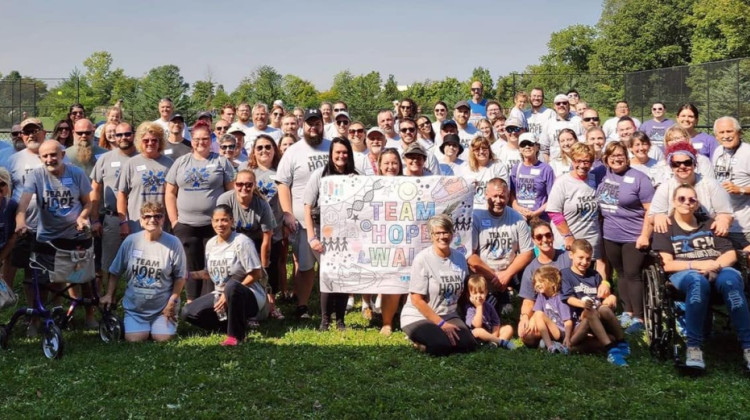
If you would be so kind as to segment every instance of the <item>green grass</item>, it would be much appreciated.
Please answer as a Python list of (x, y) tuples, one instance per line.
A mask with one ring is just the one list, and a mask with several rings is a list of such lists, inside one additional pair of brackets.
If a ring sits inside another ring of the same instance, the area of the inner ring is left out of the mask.
[[(740, 372), (741, 356), (733, 336), (721, 336), (709, 343), (706, 356), (710, 373), (697, 379), (680, 376), (669, 363), (652, 359), (642, 341), (632, 342), (634, 352), (628, 368), (617, 368), (607, 363), (603, 354), (558, 356), (537, 350), (523, 349), (511, 351), (483, 348), (472, 354), (435, 358), (415, 352), (401, 331), (388, 338), (379, 335), (377, 325), (370, 325), (355, 311), (347, 316), (348, 331), (317, 333), (318, 317), (304, 323), (293, 319), (267, 321), (239, 347), (230, 349), (218, 346), (225, 336), (205, 333), (182, 323), (177, 340), (164, 344), (102, 343), (94, 332), (65, 331), (65, 356), (53, 362), (44, 358), (38, 339), (24, 339), (22, 325), (17, 326), (8, 350), (0, 351), (0, 418), (92, 417), (125, 418), (214, 418), (229, 414), (244, 418), (461, 418), (476, 417), (509, 418), (667, 418), (696, 417), (735, 418), (749, 416), (748, 379)], [(292, 306), (283, 306), (285, 314), (292, 314)], [(7, 321), (10, 311), (2, 312), (0, 318)]]

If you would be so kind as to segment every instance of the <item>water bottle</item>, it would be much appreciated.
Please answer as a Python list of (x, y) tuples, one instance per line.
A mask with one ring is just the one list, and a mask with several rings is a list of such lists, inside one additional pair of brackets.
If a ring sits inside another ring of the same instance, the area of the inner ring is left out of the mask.
[[(226, 308), (225, 308), (220, 311), (217, 311), (216, 313), (219, 321), (222, 322), (227, 320), (227, 317)], [(223, 292), (213, 291), (214, 297), (214, 304), (216, 304), (219, 300)]]

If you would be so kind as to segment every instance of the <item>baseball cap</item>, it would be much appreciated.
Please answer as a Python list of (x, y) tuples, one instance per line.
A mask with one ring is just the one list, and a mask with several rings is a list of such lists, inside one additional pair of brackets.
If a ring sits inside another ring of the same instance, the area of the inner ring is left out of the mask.
[(449, 134), (444, 137), (442, 142), (439, 148), (440, 152), (444, 154), (444, 149), (447, 144), (456, 144), (458, 147), (458, 155), (462, 154), (464, 149), (460, 142), (460, 138), (454, 134)]
[(35, 125), (42, 129), (44, 129), (42, 122), (37, 118), (28, 118), (24, 120), (23, 120), (20, 125), (20, 131), (23, 131), (27, 126), (31, 125)]
[(342, 116), (346, 117), (350, 122), (351, 120), (351, 119), (348, 113), (349, 112), (343, 111), (339, 111), (341, 112), (336, 113), (334, 119), (339, 118), (337, 117)]
[(521, 120), (516, 117), (509, 117), (506, 121), (504, 125), (506, 127), (510, 126), (523, 128), (523, 124)]
[(307, 122), (309, 119), (313, 118), (317, 118), (322, 119), (322, 114), (320, 110), (318, 109), (307, 109), (304, 114), (303, 121)]
[(403, 155), (404, 156), (412, 154), (417, 154), (422, 155), (426, 160), (427, 156), (427, 153), (421, 145), (420, 146), (417, 142), (413, 142), (415, 143), (412, 143), (404, 150)]
[(525, 141), (529, 141), (535, 144), (539, 144), (539, 142), (535, 135), (532, 133), (523, 133), (519, 138), (519, 144)]
[(368, 137), (373, 133), (378, 133), (382, 135), (384, 137), (386, 137), (385, 132), (381, 129), (378, 127), (373, 127), (369, 129), (366, 134), (366, 137)]
[(569, 98), (564, 94), (559, 94), (554, 97), (554, 103), (561, 102), (568, 102), (569, 104)]
[(467, 101), (463, 100), (458, 102), (457, 102), (454, 107), (454, 109), (457, 109), (463, 107), (470, 108), (469, 104)]
[(199, 112), (196, 117), (196, 119), (207, 118), (212, 119), (213, 117), (211, 113), (207, 111), (202, 111), (204, 112)]
[(170, 122), (171, 122), (178, 119), (182, 120), (182, 122), (185, 122), (185, 118), (180, 114), (178, 113), (171, 115)]
[(229, 128), (227, 132), (227, 134), (242, 133), (244, 136), (244, 131), (237, 123), (233, 123)]
[(445, 128), (446, 126), (453, 125), (451, 126), (457, 127), (457, 123), (453, 120), (444, 120), (441, 124), (441, 129)]

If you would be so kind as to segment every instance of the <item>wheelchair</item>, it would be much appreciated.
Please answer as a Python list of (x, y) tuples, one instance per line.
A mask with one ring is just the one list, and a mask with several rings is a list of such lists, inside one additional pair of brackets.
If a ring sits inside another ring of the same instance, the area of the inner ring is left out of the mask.
[[(62, 330), (69, 328), (76, 308), (80, 306), (97, 308), (102, 316), (99, 326), (99, 338), (106, 343), (122, 339), (124, 335), (124, 328), (122, 320), (109, 310), (102, 309), (99, 305), (100, 298), (95, 278), (93, 242), (88, 249), (64, 250), (49, 242), (36, 243), (31, 253), (29, 264), (35, 297), (34, 305), (27, 307), (22, 307), (15, 311), (8, 324), (0, 325), (0, 348), (7, 350), (12, 329), (22, 317), (37, 317), (41, 319), (41, 345), (44, 355), (49, 359), (58, 359), (62, 357), (64, 349)], [(59, 297), (70, 302), (68, 309), (58, 306), (48, 309), (41, 297), (41, 291), (46, 289), (52, 292), (48, 300), (50, 302)], [(94, 292), (91, 298), (73, 298), (69, 292), (72, 287), (89, 283)], [(60, 287), (51, 287), (42, 285), (40, 279), (42, 275), (48, 276), (50, 285), (60, 285)]]
[[(679, 304), (684, 300), (685, 296), (669, 282), (669, 275), (664, 271), (662, 259), (658, 252), (651, 250), (648, 254), (647, 262), (642, 272), (642, 277), (644, 285), (644, 321), (649, 342), (649, 349), (652, 356), (661, 360), (666, 360), (671, 357), (676, 368), (684, 373), (693, 375), (702, 374), (703, 370), (686, 367), (682, 361), (681, 354), (686, 348), (686, 342), (677, 330), (677, 319), (685, 314), (684, 307)], [(750, 284), (748, 266), (748, 253), (737, 250), (737, 261), (734, 266), (741, 274), (743, 280), (745, 296), (747, 300)], [(711, 309), (708, 317), (707, 324), (712, 321), (711, 315), (726, 316), (727, 328), (729, 325), (729, 318), (717, 305), (723, 306), (723, 298), (713, 289), (710, 298)]]

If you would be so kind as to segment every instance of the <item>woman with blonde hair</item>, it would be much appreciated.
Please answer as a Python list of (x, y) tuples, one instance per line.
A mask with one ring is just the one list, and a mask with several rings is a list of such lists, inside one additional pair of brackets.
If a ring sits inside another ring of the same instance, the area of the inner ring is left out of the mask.
[(485, 191), (488, 181), (494, 178), (500, 178), (509, 183), (508, 172), (506, 166), (497, 160), (491, 149), (491, 143), (489, 139), (483, 136), (478, 136), (471, 141), (468, 161), (455, 168), (455, 175), (464, 177), (469, 183), (474, 183), (476, 190), (474, 197), (474, 211), (483, 209), (487, 210), (487, 201), (485, 197)]

